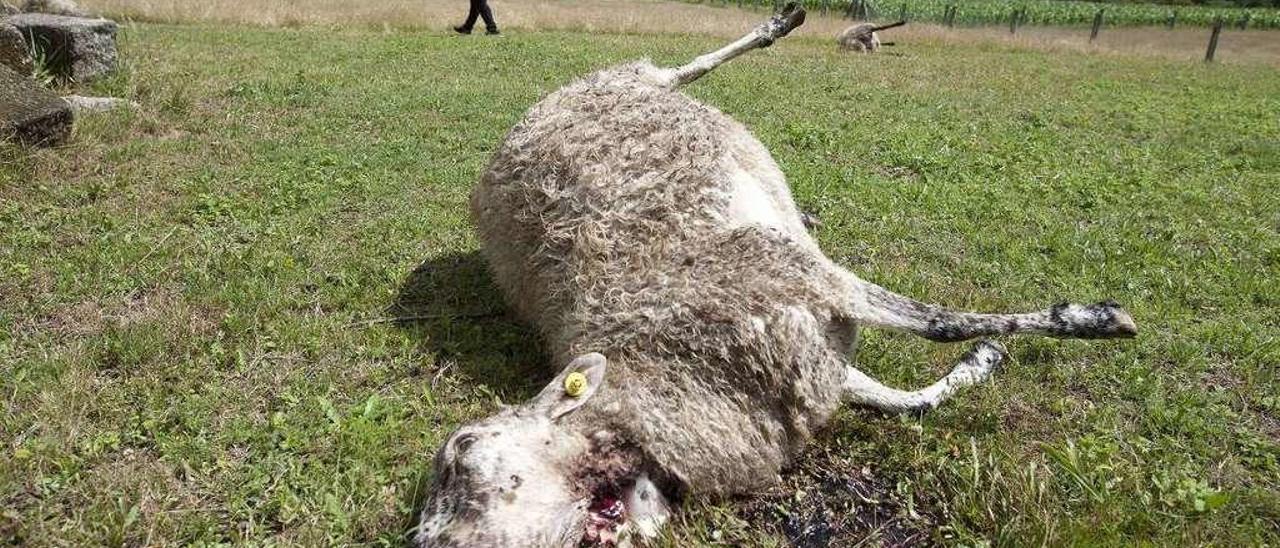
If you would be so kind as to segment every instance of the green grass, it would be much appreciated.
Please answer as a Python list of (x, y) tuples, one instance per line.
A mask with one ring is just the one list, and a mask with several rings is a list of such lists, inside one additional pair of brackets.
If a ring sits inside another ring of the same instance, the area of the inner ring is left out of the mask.
[[(534, 394), (550, 375), (532, 332), (492, 312), (504, 308), (478, 260), (465, 206), (469, 188), (507, 128), (539, 97), (594, 68), (645, 55), (671, 64), (718, 45), (715, 39), (538, 33), (493, 40), (426, 33), (140, 26), (124, 30), (125, 72), (86, 91), (129, 96), (144, 109), (84, 117), (70, 146), (56, 150), (0, 150), (0, 539), (27, 545), (254, 544), (398, 544), (409, 527), (437, 444), (457, 425)], [(1001, 46), (911, 45), (893, 55), (841, 56), (825, 41), (792, 40), (726, 66), (689, 90), (755, 129), (788, 174), (800, 204), (821, 214), (823, 249), (865, 277), (919, 298), (967, 309), (1020, 311), (1062, 300), (1119, 299), (1143, 328), (1134, 342), (1010, 339), (1011, 361), (994, 382), (965, 392), (923, 419), (886, 418), (860, 409), (843, 412), (789, 482), (817, 488), (741, 501), (691, 501), (669, 543), (783, 544), (788, 522), (809, 520), (835, 479), (863, 490), (832, 516), (856, 516), (835, 533), (847, 543), (865, 536), (971, 544), (1277, 544), (1280, 521), (1280, 286), (1280, 75), (1274, 69), (1016, 50)], [(894, 386), (920, 387), (944, 373), (964, 349), (881, 332), (865, 332), (860, 366)], [(400, 314), (459, 314), (402, 325), (361, 321)]]

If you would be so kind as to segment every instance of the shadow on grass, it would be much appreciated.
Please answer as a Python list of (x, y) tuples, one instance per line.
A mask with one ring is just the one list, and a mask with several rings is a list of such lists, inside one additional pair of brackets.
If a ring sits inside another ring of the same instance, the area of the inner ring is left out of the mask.
[(417, 341), (423, 353), (434, 355), (436, 368), (425, 375), (462, 375), (469, 383), (485, 386), (507, 403), (519, 403), (533, 396), (553, 377), (536, 331), (514, 320), (489, 274), (483, 258), (477, 251), (462, 253), (452, 252), (430, 258), (415, 268), (402, 284), (396, 299), (386, 312), (388, 316), (400, 318), (395, 324)]
[[(443, 390), (455, 383), (437, 383), (442, 376), (462, 376), (466, 385), (483, 386), (506, 403), (519, 403), (531, 398), (553, 377), (536, 331), (514, 319), (489, 274), (484, 260), (477, 250), (463, 253), (451, 252), (429, 258), (410, 272), (402, 284), (395, 300), (385, 312), (388, 317), (400, 318), (394, 324), (415, 340), (421, 352), (433, 356), (434, 369), (420, 372), (424, 379)], [(434, 475), (431, 470), (423, 470), (408, 500), (415, 512), (407, 518), (405, 539), (409, 545)]]

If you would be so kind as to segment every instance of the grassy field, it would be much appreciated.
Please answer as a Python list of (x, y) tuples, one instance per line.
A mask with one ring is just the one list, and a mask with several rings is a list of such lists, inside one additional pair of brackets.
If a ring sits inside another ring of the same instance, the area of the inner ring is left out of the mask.
[[(508, 318), (478, 256), (464, 206), (470, 186), (508, 127), (539, 97), (594, 68), (642, 56), (673, 64), (720, 44), (719, 38), (532, 32), (491, 39), (427, 32), (140, 24), (123, 29), (124, 72), (86, 92), (129, 96), (143, 109), (83, 118), (69, 147), (37, 151), (0, 147), (0, 542), (33, 545), (400, 544), (410, 526), (437, 444), (458, 424), (532, 395), (550, 376), (533, 335)], [(1021, 310), (1061, 300), (1119, 299), (1144, 330), (1133, 342), (1009, 339), (1012, 360), (993, 383), (967, 391), (924, 419), (890, 418), (855, 408), (841, 414), (778, 491), (734, 501), (692, 500), (669, 534), (668, 545), (978, 544), (1213, 544), (1230, 546), (1280, 543), (1280, 194), (1280, 73), (1266, 65), (1205, 65), (1143, 57), (1037, 51), (1000, 43), (923, 40), (879, 56), (842, 56), (824, 39), (799, 37), (729, 65), (689, 90), (755, 129), (788, 174), (800, 203), (824, 219), (819, 238), (830, 256), (866, 277), (916, 297), (968, 309)], [(861, 367), (895, 386), (922, 386), (945, 372), (964, 348), (869, 331), (858, 354)], [(438, 318), (396, 323), (384, 318), (425, 315)]]

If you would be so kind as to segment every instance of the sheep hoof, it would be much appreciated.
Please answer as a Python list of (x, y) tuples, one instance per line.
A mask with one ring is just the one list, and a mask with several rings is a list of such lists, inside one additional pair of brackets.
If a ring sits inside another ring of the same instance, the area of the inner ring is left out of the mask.
[(1049, 314), (1054, 325), (1050, 330), (1050, 335), (1060, 337), (1090, 339), (1113, 338), (1131, 338), (1136, 336), (1138, 331), (1136, 324), (1130, 315), (1115, 301), (1109, 300), (1089, 305), (1081, 305), (1062, 303), (1051, 308)]
[(778, 11), (769, 22), (765, 24), (763, 29), (766, 42), (763, 47), (768, 47), (774, 41), (785, 36), (804, 23), (806, 14), (804, 9), (794, 2), (789, 2)]

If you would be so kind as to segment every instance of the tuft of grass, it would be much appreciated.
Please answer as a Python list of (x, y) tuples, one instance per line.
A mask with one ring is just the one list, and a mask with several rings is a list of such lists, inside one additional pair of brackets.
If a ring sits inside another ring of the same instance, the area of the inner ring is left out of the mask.
[[(715, 37), (548, 33), (460, 38), (433, 31), (142, 25), (128, 27), (129, 72), (97, 86), (141, 102), (143, 109), (81, 117), (74, 142), (55, 151), (0, 147), (0, 537), (17, 544), (399, 544), (413, 523), (436, 446), (456, 426), (532, 395), (552, 375), (532, 331), (509, 320), (477, 253), (464, 205), (471, 185), (507, 129), (541, 96), (598, 67), (646, 56), (671, 65), (720, 45)], [(816, 529), (838, 546), (873, 539), (958, 544), (1276, 544), (1280, 521), (1280, 423), (1274, 391), (1280, 362), (1279, 271), (1280, 75), (1257, 65), (1204, 66), (1126, 55), (1095, 56), (976, 41), (926, 41), (880, 56), (841, 56), (825, 39), (800, 37), (724, 67), (688, 91), (751, 126), (783, 165), (801, 205), (822, 217), (821, 244), (833, 258), (870, 279), (925, 300), (971, 310), (1023, 310), (1062, 300), (1116, 298), (1128, 306), (1144, 332), (1131, 342), (1010, 339), (1011, 362), (992, 383), (967, 391), (924, 419), (888, 418), (853, 408), (840, 414), (785, 482), (794, 489), (731, 501), (694, 500), (667, 535), (667, 545), (785, 545)], [(961, 349), (870, 330), (858, 350), (859, 366), (896, 387), (922, 386), (944, 373)], [(413, 323), (368, 322), (401, 315), (434, 316)]]
[(38, 49), (31, 45), (28, 45), (28, 51), (32, 52), (31, 57), (31, 64), (32, 72), (30, 76), (37, 84), (47, 88), (59, 83), (59, 79), (51, 64), (46, 51), (42, 49)]

